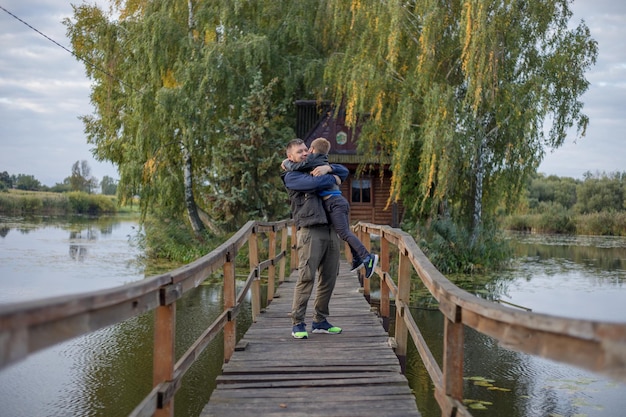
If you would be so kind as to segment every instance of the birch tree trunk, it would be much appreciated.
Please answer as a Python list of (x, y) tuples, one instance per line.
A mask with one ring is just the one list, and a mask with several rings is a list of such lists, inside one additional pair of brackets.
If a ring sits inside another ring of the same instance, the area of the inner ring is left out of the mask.
[(193, 187), (192, 157), (187, 147), (183, 146), (183, 159), (184, 181), (184, 192), (185, 204), (187, 211), (187, 213), (192, 229), (196, 235), (202, 234), (205, 230), (204, 225), (200, 218), (194, 196)]

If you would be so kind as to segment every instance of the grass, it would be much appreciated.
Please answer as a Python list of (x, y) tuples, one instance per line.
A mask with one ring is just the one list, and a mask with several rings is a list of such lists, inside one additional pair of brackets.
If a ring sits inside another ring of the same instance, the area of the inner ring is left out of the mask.
[(12, 189), (5, 192), (0, 193), (0, 214), (9, 215), (56, 215), (79, 214), (99, 215), (102, 214), (114, 214), (118, 212), (117, 199), (113, 196), (97, 194), (89, 194), (81, 192), (59, 193), (40, 191), (34, 191), (14, 190)]

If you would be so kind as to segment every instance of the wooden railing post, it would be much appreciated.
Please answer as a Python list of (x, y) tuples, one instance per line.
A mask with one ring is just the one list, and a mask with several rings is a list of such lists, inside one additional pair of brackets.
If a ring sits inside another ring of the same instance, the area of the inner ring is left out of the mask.
[(258, 266), (259, 262), (258, 251), (258, 242), (257, 229), (255, 226), (248, 240), (249, 260), (250, 272), (254, 268), (256, 268), (257, 272), (256, 278), (252, 284), (251, 289), (252, 318), (252, 322), (256, 322), (256, 318), (260, 315), (260, 276)]
[(403, 316), (410, 313), (404, 306), (408, 306), (410, 301), (410, 296), (411, 282), (410, 278), (411, 272), (411, 264), (407, 255), (401, 250), (399, 255), (398, 278), (398, 284), (396, 308), (395, 328), (396, 356), (398, 357), (403, 374), (406, 368), (407, 345), (408, 339), (408, 327)]
[[(236, 302), (236, 284), (235, 263), (236, 253), (229, 252), (226, 256), (226, 261), (223, 266), (224, 281), (223, 284), (223, 296), (224, 312), (235, 306)], [(236, 344), (236, 320), (231, 317), (224, 327), (224, 362), (227, 363), (234, 352)]]
[(284, 282), (285, 276), (286, 257), (287, 251), (286, 253), (287, 248), (288, 238), (288, 228), (286, 225), (281, 232), (281, 251), (286, 255), (281, 258), (279, 268), (279, 283)]
[[(175, 356), (176, 302), (167, 303), (167, 288), (162, 288), (160, 296), (161, 300), (161, 305), (156, 308), (155, 313), (154, 345), (153, 368), (153, 387), (165, 381), (172, 381), (174, 374)], [(154, 414), (155, 417), (173, 417), (174, 405), (172, 400), (165, 404), (157, 404), (157, 408)], [(159, 402), (163, 402), (162, 398)]]
[[(275, 274), (276, 268), (273, 262), (268, 268), (268, 278), (267, 301), (268, 305), (273, 300), (275, 288)], [(276, 257), (276, 234), (275, 229), (276, 228), (272, 227), (272, 231), (269, 232), (269, 258), (272, 259)]]
[(388, 272), (390, 268), (389, 241), (385, 237), (383, 232), (380, 238), (380, 244), (381, 248), (380, 255), (380, 265), (384, 274), (381, 278), (380, 293), (380, 309), (379, 314), (383, 321), (383, 326), (385, 331), (389, 332), (390, 316), (390, 307), (389, 286), (385, 278), (389, 277)]
[[(463, 372), (464, 350), (464, 327), (461, 316), (462, 312), (460, 307), (449, 302), (444, 299), (440, 299), (440, 309), (444, 315), (443, 368), (442, 372), (443, 378), (442, 382), (445, 395), (453, 398), (462, 404), (463, 398)], [(453, 410), (442, 410), (442, 416), (452, 415)]]
[[(361, 268), (359, 273), (361, 278), (363, 289), (364, 296), (369, 303), (371, 298), (370, 293), (370, 288), (371, 288), (369, 279), (365, 279), (365, 268)], [(365, 247), (371, 252), (371, 245), (370, 236), (369, 232), (365, 232), (362, 228), (359, 231), (359, 238)]]
[(297, 242), (297, 229), (294, 223), (291, 228), (291, 256), (290, 260), (291, 268), (292, 271), (298, 269), (298, 265)]

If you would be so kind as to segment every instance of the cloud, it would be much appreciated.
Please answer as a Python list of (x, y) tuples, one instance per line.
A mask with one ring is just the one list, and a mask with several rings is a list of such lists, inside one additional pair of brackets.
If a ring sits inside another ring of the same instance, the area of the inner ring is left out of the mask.
[[(71, 174), (71, 166), (78, 160), (87, 160), (92, 169), (92, 174), (101, 180), (104, 174), (117, 179), (117, 171), (112, 164), (96, 162), (91, 153), (92, 145), (88, 145), (79, 116), (92, 114), (93, 109), (89, 101), (90, 83), (85, 74), (84, 66), (69, 53), (0, 9), (0, 172), (33, 175), (46, 185), (53, 185)], [(584, 20), (591, 30), (591, 36), (598, 41), (599, 53), (597, 64), (586, 74), (591, 86), (581, 99), (585, 104), (583, 112), (590, 117), (590, 124), (585, 137), (575, 141), (575, 131), (568, 137), (563, 146), (553, 151), (546, 149), (546, 157), (538, 169), (545, 174), (581, 178), (585, 172), (626, 172), (626, 149), (624, 137), (626, 130), (626, 48), (622, 47), (626, 35), (626, 3), (612, 0), (576, 0), (570, 5), (574, 13), (572, 25)], [(69, 43), (62, 20), (71, 17), (73, 12), (70, 2), (55, 0), (11, 0), (3, 2), (2, 6), (38, 30), (69, 49)]]
[[(88, 143), (79, 116), (93, 113), (93, 109), (89, 101), (90, 83), (85, 75), (84, 66), (68, 52), (0, 9), (0, 172), (6, 171), (13, 175), (24, 174), (33, 175), (44, 184), (50, 186), (61, 182), (71, 174), (72, 165), (77, 161), (88, 160), (92, 174), (100, 180), (106, 175), (115, 178), (119, 177), (113, 164), (95, 161)], [(65, 36), (66, 28), (60, 21), (72, 15), (72, 8), (69, 2), (49, 1), (14, 1), (4, 2), (3, 7), (47, 36), (69, 49), (69, 42)]]
[(583, 20), (589, 28), (592, 36), (598, 43), (599, 54), (596, 63), (586, 75), (591, 85), (582, 98), (584, 105), (583, 112), (589, 116), (590, 122), (585, 137), (575, 141), (575, 131), (570, 135), (562, 147), (548, 153), (538, 171), (550, 175), (567, 176), (580, 179), (585, 172), (598, 173), (626, 172), (626, 148), (624, 144), (626, 137), (626, 51), (622, 40), (626, 38), (626, 3), (607, 0), (575, 0), (571, 6), (574, 13), (573, 24)]

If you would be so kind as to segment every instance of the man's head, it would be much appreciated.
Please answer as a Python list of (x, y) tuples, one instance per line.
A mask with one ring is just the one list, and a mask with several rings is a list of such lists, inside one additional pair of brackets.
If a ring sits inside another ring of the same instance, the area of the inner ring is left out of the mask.
[(292, 140), (287, 144), (286, 151), (287, 157), (290, 161), (295, 162), (300, 162), (305, 161), (309, 153), (309, 151), (305, 143), (302, 139), (297, 138)]
[(323, 137), (319, 137), (314, 140), (311, 144), (310, 151), (312, 153), (322, 154), (326, 155), (329, 153), (331, 145), (329, 141)]

